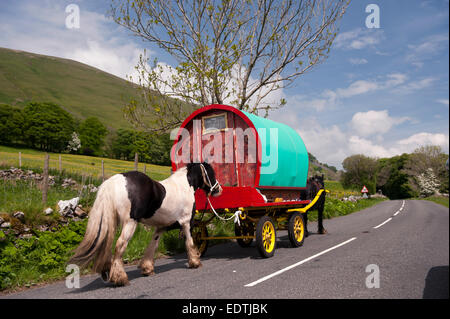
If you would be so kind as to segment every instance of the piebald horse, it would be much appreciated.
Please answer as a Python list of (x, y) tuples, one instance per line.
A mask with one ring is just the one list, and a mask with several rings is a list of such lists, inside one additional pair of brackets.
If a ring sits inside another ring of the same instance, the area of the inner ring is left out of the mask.
[[(324, 175), (320, 176), (316, 175), (308, 179), (306, 189), (307, 190), (301, 191), (301, 198), (306, 199), (313, 200), (320, 189), (324, 189)], [(311, 210), (318, 210), (318, 234), (326, 234), (327, 230), (323, 226), (323, 214), (325, 202), (325, 198), (326, 194), (323, 192), (316, 203), (305, 214), (305, 235), (308, 236), (309, 234), (307, 227), (308, 212)]]
[[(194, 192), (201, 187), (208, 195), (218, 196), (222, 193), (222, 189), (215, 177), (215, 173), (212, 167), (206, 163), (191, 163), (184, 167), (179, 169), (168, 178), (160, 182), (154, 181), (145, 174), (135, 171), (115, 175), (103, 182), (98, 191), (97, 196), (89, 215), (89, 220), (84, 238), (76, 250), (70, 262), (85, 267), (93, 260), (93, 270), (101, 274), (104, 281), (109, 281), (118, 286), (128, 285), (128, 278), (123, 266), (122, 256), (139, 222), (156, 228), (153, 237), (139, 265), (142, 274), (147, 276), (154, 273), (154, 257), (160, 237), (164, 231), (176, 225), (180, 226), (184, 234), (189, 268), (196, 268), (201, 266), (199, 253), (193, 242), (190, 229), (190, 224), (195, 199)], [(116, 243), (114, 258), (112, 254), (112, 247), (118, 225), (122, 227), (121, 233)]]

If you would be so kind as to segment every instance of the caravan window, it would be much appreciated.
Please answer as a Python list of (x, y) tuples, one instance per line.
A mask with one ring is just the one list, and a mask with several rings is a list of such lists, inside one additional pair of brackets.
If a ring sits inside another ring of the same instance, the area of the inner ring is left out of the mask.
[(202, 117), (203, 134), (204, 133), (209, 133), (213, 131), (222, 130), (226, 130), (227, 128), (227, 114), (225, 113), (221, 113), (223, 114), (219, 114), (210, 116), (206, 116)]

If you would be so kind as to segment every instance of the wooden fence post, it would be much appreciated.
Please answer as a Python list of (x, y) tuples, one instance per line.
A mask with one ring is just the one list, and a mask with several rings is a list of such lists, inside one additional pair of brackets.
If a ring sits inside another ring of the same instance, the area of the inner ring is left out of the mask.
[(19, 167), (20, 169), (22, 165), (21, 152), (19, 152)]
[(143, 173), (146, 174), (146, 164), (144, 164), (144, 169)]
[(138, 154), (139, 153), (135, 152), (135, 159), (134, 161), (135, 171), (138, 171)]
[(60, 175), (62, 171), (62, 167), (61, 154), (59, 154), (59, 171)]
[(45, 155), (44, 167), (43, 176), (43, 181), (42, 200), (45, 205), (47, 202), (48, 183), (48, 178), (49, 160), (49, 156), (47, 152)]

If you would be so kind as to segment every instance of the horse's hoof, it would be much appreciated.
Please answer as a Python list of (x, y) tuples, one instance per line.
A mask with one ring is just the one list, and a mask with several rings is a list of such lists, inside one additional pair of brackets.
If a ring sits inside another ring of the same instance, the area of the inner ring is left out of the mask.
[(318, 233), (321, 234), (327, 234), (328, 233), (326, 229), (321, 229), (323, 230), (319, 230)]
[(305, 237), (308, 237), (309, 236), (309, 232), (307, 231), (305, 231)]
[(101, 277), (104, 283), (108, 283), (109, 281), (109, 272), (107, 271), (102, 271), (101, 273)]
[(194, 269), (202, 267), (202, 265), (200, 261), (196, 262), (189, 262), (188, 265), (189, 268)]
[(110, 278), (110, 282), (114, 284), (114, 286), (118, 287), (125, 286), (129, 284), (128, 278), (126, 274), (121, 274), (114, 278)]
[(141, 272), (142, 275), (145, 276), (150, 276), (155, 274), (154, 270), (150, 270), (142, 269)]
[(125, 280), (121, 280), (113, 281), (111, 282), (115, 285), (113, 286), (120, 287), (129, 285), (129, 281), (127, 279)]

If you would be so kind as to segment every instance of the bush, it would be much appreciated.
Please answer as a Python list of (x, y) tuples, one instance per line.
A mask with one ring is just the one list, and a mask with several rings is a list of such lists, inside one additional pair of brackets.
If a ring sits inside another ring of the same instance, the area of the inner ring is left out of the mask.
[(27, 239), (16, 239), (13, 234), (6, 235), (1, 231), (4, 237), (0, 244), (0, 289), (3, 289), (15, 286), (31, 284), (39, 280), (57, 279), (65, 275), (65, 265), (70, 256), (70, 254), (82, 240), (87, 224), (87, 220), (79, 222), (72, 222), (65, 226), (60, 226), (53, 232), (43, 232), (35, 231), (35, 235)]

